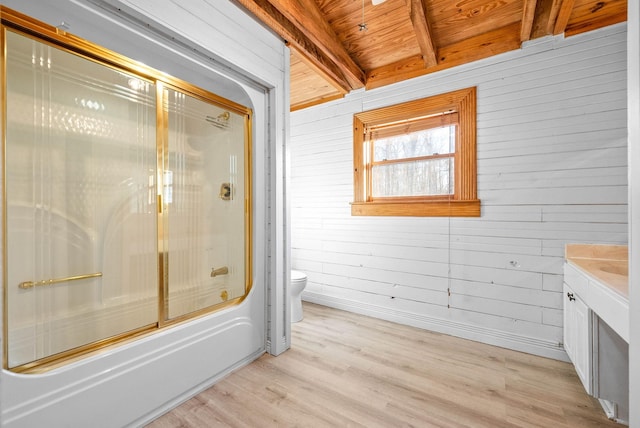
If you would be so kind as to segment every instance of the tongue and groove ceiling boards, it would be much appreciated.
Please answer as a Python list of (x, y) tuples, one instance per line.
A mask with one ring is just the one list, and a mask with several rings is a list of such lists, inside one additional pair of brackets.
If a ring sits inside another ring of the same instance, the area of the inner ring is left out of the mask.
[(283, 38), (291, 48), (291, 111), (296, 110), (342, 97), (350, 91), (363, 88), (375, 88), (520, 48), (523, 42), (545, 36), (563, 34), (567, 37), (626, 21), (628, 0), (387, 0), (382, 2), (367, 0), (234, 0)]

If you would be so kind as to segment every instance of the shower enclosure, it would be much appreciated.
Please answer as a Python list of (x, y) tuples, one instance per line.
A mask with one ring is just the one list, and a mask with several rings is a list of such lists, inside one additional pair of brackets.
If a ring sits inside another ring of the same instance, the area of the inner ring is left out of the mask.
[(4, 79), (4, 217), (5, 257), (3, 261), (4, 367), (21, 372), (40, 370), (74, 356), (183, 321), (242, 301), (251, 287), (251, 113), (250, 109), (87, 43), (57, 44), (54, 37), (43, 37), (8, 24), (2, 28)]

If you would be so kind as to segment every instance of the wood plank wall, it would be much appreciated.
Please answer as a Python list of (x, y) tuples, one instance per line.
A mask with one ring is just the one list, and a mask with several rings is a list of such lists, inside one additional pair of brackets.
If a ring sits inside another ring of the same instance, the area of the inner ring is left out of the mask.
[[(562, 268), (565, 243), (627, 243), (626, 47), (626, 23), (568, 38), (550, 37), (530, 42), (523, 49), (376, 90), (349, 94), (345, 99), (292, 113), (290, 141), (291, 181), (292, 267), (308, 274), (305, 300), (554, 358), (567, 359), (562, 347)], [(478, 193), (483, 205), (481, 218), (438, 218), (350, 217), (350, 205), (353, 195), (352, 172), (352, 118), (354, 113), (471, 86), (478, 87)]]

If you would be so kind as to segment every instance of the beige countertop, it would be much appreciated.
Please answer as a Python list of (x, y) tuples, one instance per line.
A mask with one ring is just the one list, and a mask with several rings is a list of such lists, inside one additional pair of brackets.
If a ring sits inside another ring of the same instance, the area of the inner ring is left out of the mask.
[(629, 295), (628, 270), (628, 247), (620, 245), (567, 244), (565, 251), (566, 260), (571, 263), (627, 299)]

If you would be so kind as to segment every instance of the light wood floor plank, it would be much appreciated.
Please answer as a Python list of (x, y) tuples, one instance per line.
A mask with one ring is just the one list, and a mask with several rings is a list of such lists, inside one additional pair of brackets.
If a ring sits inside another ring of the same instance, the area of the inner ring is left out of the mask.
[(149, 428), (249, 427), (474, 427), (559, 427), (622, 427), (607, 419), (597, 401), (586, 394), (573, 368), (570, 364), (440, 334), (312, 304), (304, 303), (304, 321), (292, 325), (292, 348), (278, 357), (264, 355), (251, 364), (234, 372), (217, 384), (149, 424)]

